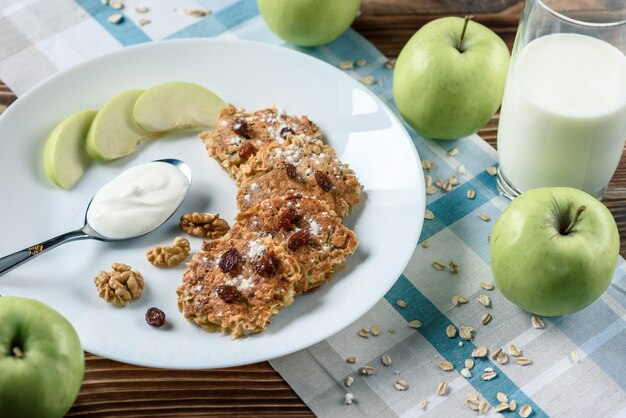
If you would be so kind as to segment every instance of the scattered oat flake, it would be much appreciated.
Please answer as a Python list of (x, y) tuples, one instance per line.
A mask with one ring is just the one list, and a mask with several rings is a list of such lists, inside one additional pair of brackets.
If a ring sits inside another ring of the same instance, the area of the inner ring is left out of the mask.
[(489, 381), (497, 377), (497, 373), (494, 371), (488, 371), (484, 373), (483, 373), (481, 377), (482, 380)]
[(490, 175), (495, 176), (497, 173), (497, 168), (493, 166), (491, 166), (486, 169), (486, 170)]
[(373, 85), (375, 82), (376, 81), (374, 77), (370, 75), (370, 76), (361, 77), (360, 80), (360, 82), (366, 85)]
[(408, 390), (409, 386), (407, 382), (403, 380), (397, 380), (394, 382), (394, 386), (397, 390), (401, 391), (405, 391)]
[(445, 269), (445, 265), (442, 263), (438, 261), (434, 261), (432, 264), (432, 265), (435, 269), (439, 271), (443, 271)]
[(150, 10), (148, 7), (144, 6), (139, 6), (134, 8), (134, 11), (139, 14), (144, 14), (149, 12)]
[(346, 405), (350, 405), (352, 404), (354, 399), (354, 395), (353, 394), (348, 392), (349, 393), (346, 393), (344, 397), (344, 401)]
[(151, 23), (151, 20), (147, 18), (142, 18), (138, 20), (138, 24), (141, 26), (143, 26), (147, 25)]
[(545, 324), (543, 320), (539, 317), (533, 315), (531, 319), (532, 326), (538, 329), (542, 329), (545, 328)]
[(431, 211), (427, 209), (425, 211), (424, 218), (427, 220), (432, 220), (436, 217), (435, 216), (432, 211)]
[(378, 325), (373, 325), (370, 330), (370, 333), (374, 336), (378, 336), (381, 332), (381, 327)]
[(203, 17), (208, 15), (212, 12), (210, 9), (190, 8), (183, 8), (183, 13), (186, 15), (196, 17)]
[(468, 326), (461, 326), (460, 329), (460, 334), (461, 338), (468, 341), (472, 339), (473, 338), (472, 333), (473, 335), (473, 328)]
[(360, 59), (356, 61), (356, 66), (359, 67), (365, 66), (367, 63), (368, 62), (364, 59)]
[(468, 189), (466, 195), (468, 199), (474, 199), (476, 194), (474, 190), (472, 189)]
[(492, 218), (488, 215), (484, 213), (481, 213), (478, 215), (480, 219), (486, 222), (489, 222), (491, 219)]
[(532, 362), (531, 358), (527, 357), (523, 357), (519, 356), (521, 357), (516, 357), (515, 360), (519, 365), (523, 366), (531, 364)]
[(522, 352), (522, 350), (515, 344), (510, 344), (509, 347), (509, 354), (515, 357), (521, 356)]
[[(496, 396), (497, 400), (502, 403), (507, 403), (508, 401), (508, 397), (505, 393), (501, 392), (498, 392)], [(508, 409), (508, 404), (507, 407)]]
[(346, 376), (344, 380), (344, 383), (346, 387), (350, 387), (353, 383), (354, 382), (354, 378), (351, 376)]
[(466, 168), (463, 164), (459, 164), (457, 168), (457, 170), (461, 175), (465, 175), (467, 171), (466, 172)]
[(396, 305), (402, 308), (404, 308), (408, 305), (406, 301), (402, 300), (398, 299), (400, 300), (396, 300)]
[(457, 147), (453, 147), (449, 149), (448, 148), (447, 154), (450, 156), (455, 156), (459, 154), (459, 149)]
[(486, 357), (488, 354), (488, 348), (483, 346), (479, 346), (481, 347), (476, 347), (472, 352), (472, 357), (479, 358)]
[(491, 307), (491, 302), (490, 298), (486, 295), (482, 294), (480, 294), (478, 298), (476, 300), (481, 304), (486, 307)]
[(386, 61), (384, 65), (386, 69), (394, 69), (396, 63), (396, 59), (390, 59)]
[(478, 410), (479, 414), (485, 414), (490, 408), (490, 404), (486, 401), (484, 399), (479, 402), (479, 406)]
[(439, 362), (439, 366), (442, 370), (446, 371), (450, 371), (454, 370), (454, 367), (452, 363), (444, 360), (444, 361)]
[(457, 330), (455, 326), (450, 324), (446, 328), (446, 333), (449, 338), (453, 338), (456, 336), (457, 332)]
[(579, 363), (580, 361), (580, 357), (578, 352), (576, 351), (572, 351), (570, 354), (570, 358), (573, 363)]
[(522, 418), (526, 418), (530, 416), (532, 413), (532, 408), (530, 405), (526, 404), (520, 408), (519, 414)]
[(508, 362), (508, 355), (503, 351), (501, 351), (498, 355), (496, 359), (496, 361), (500, 364), (507, 364)]
[(107, 18), (107, 21), (112, 24), (120, 24), (123, 20), (124, 18), (122, 14), (118, 13), (112, 15)]
[(490, 322), (492, 318), (491, 314), (487, 313), (486, 313), (481, 317), (481, 321), (482, 325), (486, 325)]
[(429, 248), (430, 244), (428, 240), (424, 240), (422, 243), (422, 247), (426, 249)]
[(425, 178), (425, 184), (428, 188), (428, 186), (432, 186), (432, 177), (430, 175), (426, 175)]
[(432, 195), (436, 193), (437, 191), (437, 189), (435, 187), (431, 186), (426, 186), (425, 191), (427, 195)]
[(354, 62), (350, 60), (344, 60), (339, 63), (339, 68), (343, 70), (349, 70), (353, 68)]
[(354, 356), (349, 356), (346, 360), (347, 362), (351, 364), (355, 364), (357, 360), (358, 359)]
[(412, 328), (417, 329), (421, 327), (422, 325), (421, 321), (417, 320), (413, 320), (408, 322), (408, 326)]
[(492, 290), (495, 288), (494, 284), (490, 282), (481, 281), (480, 283), (480, 287), (485, 290), (491, 291)]
[(425, 399), (418, 404), (418, 408), (421, 410), (425, 410), (427, 406), (429, 400)]
[(509, 410), (511, 411), (515, 411), (517, 406), (517, 404), (515, 400), (512, 400), (509, 404)]
[(381, 362), (382, 362), (384, 366), (390, 366), (392, 363), (392, 359), (390, 355), (386, 353), (381, 356)]
[(370, 332), (370, 330), (365, 328), (362, 328), (358, 330), (357, 333), (360, 337), (367, 338), (369, 338)]
[(462, 376), (466, 378), (470, 378), (473, 376), (468, 368), (463, 368), (460, 373), (461, 373)]
[(467, 358), (464, 363), (466, 368), (468, 368), (470, 371), (474, 366), (474, 360), (470, 358)]
[(441, 396), (445, 396), (448, 390), (448, 382), (442, 382), (438, 384), (436, 391), (437, 395)]
[(450, 180), (449, 178), (449, 183), (453, 186), (457, 186), (461, 183), (455, 175), (451, 175)]
[(454, 274), (458, 274), (459, 272), (459, 267), (454, 262), (450, 261), (449, 264), (449, 268), (451, 273)]
[(502, 403), (501, 403), (495, 408), (495, 412), (501, 412), (505, 410), (508, 410), (509, 406), (509, 404), (505, 402)]
[(118, 1), (113, 1), (115, 2), (110, 2), (109, 5), (112, 8), (118, 10), (120, 10), (124, 8), (124, 4)]
[(361, 366), (358, 370), (361, 375), (373, 375), (376, 371), (377, 370), (373, 367), (368, 365), (364, 366)]

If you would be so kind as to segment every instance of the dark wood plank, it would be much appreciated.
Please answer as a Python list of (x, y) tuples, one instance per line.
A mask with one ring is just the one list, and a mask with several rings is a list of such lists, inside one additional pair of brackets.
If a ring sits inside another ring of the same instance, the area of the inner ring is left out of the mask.
[[(149, 417), (161, 416), (178, 417), (201, 416), (313, 416), (311, 412), (280, 376), (267, 362), (247, 366), (214, 370), (189, 371), (153, 369), (124, 364), (86, 353), (85, 379), (77, 400), (68, 417)], [(363, 0), (362, 13), (353, 26), (390, 58), (395, 57), (412, 34), (430, 20), (449, 15), (475, 14), (475, 20), (489, 27), (501, 36), (511, 48), (523, 2), (515, 0), (420, 0)], [(611, 198), (604, 201), (616, 218), (622, 238), (621, 254), (626, 257), (626, 198)], [(478, 133), (495, 148), (498, 114)], [(15, 95), (0, 81), (0, 113), (16, 99)], [(626, 188), (626, 159), (623, 158), (611, 186)]]

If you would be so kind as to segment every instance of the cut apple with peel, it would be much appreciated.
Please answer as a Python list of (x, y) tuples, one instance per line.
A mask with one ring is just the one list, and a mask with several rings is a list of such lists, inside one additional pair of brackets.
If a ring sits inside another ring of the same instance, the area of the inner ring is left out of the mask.
[(43, 153), (44, 165), (44, 170), (48, 178), (55, 184), (64, 189), (70, 189), (80, 179), (92, 160), (85, 150), (85, 140), (93, 120), (97, 113), (97, 110), (86, 110), (72, 114), (61, 121), (50, 134), (46, 142)]
[(150, 132), (161, 132), (186, 129), (213, 127), (221, 110), (227, 105), (221, 98), (209, 90), (196, 84), (187, 82), (166, 82), (147, 89), (137, 100), (134, 106), (134, 118), (143, 129)]
[(96, 160), (105, 161), (116, 159), (132, 154), (143, 141), (154, 135), (147, 132), (138, 125), (133, 116), (133, 108), (137, 99), (145, 90), (137, 89), (122, 92), (110, 99), (100, 110), (95, 117), (87, 136), (86, 149), (89, 155)]

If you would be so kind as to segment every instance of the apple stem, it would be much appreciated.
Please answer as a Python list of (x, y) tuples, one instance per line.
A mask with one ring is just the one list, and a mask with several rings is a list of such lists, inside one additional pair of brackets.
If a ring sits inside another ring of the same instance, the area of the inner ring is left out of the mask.
[(16, 358), (20, 359), (24, 358), (24, 354), (22, 350), (18, 347), (16, 346), (12, 348), (12, 352), (13, 354)]
[(566, 229), (563, 232), (564, 236), (565, 235), (569, 234), (575, 225), (578, 221), (581, 214), (586, 210), (586, 206), (582, 205), (577, 210), (575, 214), (573, 219)]
[(457, 49), (459, 52), (463, 52), (462, 46), (466, 30), (469, 22), (474, 16), (472, 15), (466, 15), (464, 19), (464, 23), (460, 37), (457, 45)]

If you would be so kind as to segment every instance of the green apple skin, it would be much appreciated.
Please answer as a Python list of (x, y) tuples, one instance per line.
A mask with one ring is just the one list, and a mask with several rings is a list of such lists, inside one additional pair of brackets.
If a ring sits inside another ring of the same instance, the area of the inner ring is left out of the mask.
[(187, 82), (167, 82), (149, 88), (138, 97), (134, 105), (133, 115), (138, 124), (148, 132), (163, 132), (177, 130), (214, 127), (220, 111), (228, 105), (218, 96), (209, 90), (196, 84)]
[(70, 189), (80, 179), (92, 160), (85, 150), (85, 143), (87, 134), (97, 111), (93, 110), (85, 110), (73, 114), (62, 120), (51, 132), (44, 147), (44, 170), (48, 178), (55, 184), (64, 189)]
[(399, 54), (393, 74), (393, 94), (397, 107), (405, 121), (423, 137), (449, 140), (471, 135), (483, 127), (500, 106), (502, 100), (510, 56), (507, 46), (496, 34), (486, 27), (473, 21), (468, 22), (461, 53), (457, 46), (465, 20), (458, 17), (446, 17), (431, 21), (414, 34)]
[[(536, 188), (523, 193), (508, 206), (495, 223), (490, 240), (491, 267), (497, 288), (512, 302), (526, 311), (543, 316), (556, 316), (574, 313), (583, 309), (599, 298), (609, 285), (615, 270), (620, 244), (618, 229), (611, 213), (600, 201), (580, 190), (569, 188)], [(586, 206), (569, 234), (565, 235), (559, 232), (565, 230), (580, 206)]]
[(299, 46), (306, 47), (324, 45), (333, 41), (349, 28), (356, 17), (362, 0), (258, 0), (258, 6), (260, 13), (270, 30), (288, 43)]
[(150, 136), (147, 132), (138, 125), (133, 116), (133, 110), (136, 99), (145, 91), (140, 89), (123, 91), (107, 101), (96, 115), (89, 130), (86, 141), (86, 152), (94, 159), (100, 161), (107, 161), (117, 159), (132, 154), (142, 142)]
[[(83, 380), (84, 372), (84, 355), (79, 338), (74, 329), (66, 319), (50, 307), (38, 301), (19, 297), (3, 296), (0, 300), (0, 383), (0, 415), (4, 417), (19, 418), (58, 418), (64, 416), (74, 402)], [(14, 346), (20, 347), (24, 357), (19, 358), (12, 354)]]

